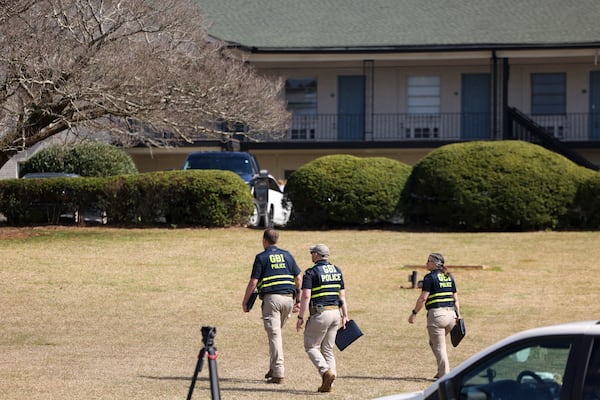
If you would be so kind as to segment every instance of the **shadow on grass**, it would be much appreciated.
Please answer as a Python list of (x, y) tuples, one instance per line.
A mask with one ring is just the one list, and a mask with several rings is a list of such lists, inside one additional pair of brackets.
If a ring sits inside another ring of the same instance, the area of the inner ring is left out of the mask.
[[(219, 387), (219, 390), (225, 392), (234, 392), (277, 393), (283, 393), (306, 396), (307, 395), (318, 395), (317, 391), (301, 390), (296, 390), (287, 388), (283, 385), (268, 384), (264, 380), (254, 379), (224, 378), (219, 378), (220, 383), (248, 384), (257, 385), (264, 385), (264, 388), (260, 387), (238, 387), (234, 388), (228, 387), (227, 388)], [(140, 378), (155, 380), (180, 380), (187, 381), (191, 383), (192, 377), (146, 376), (140, 376)], [(210, 385), (210, 381), (209, 377), (198, 377), (196, 383), (196, 390), (204, 390), (206, 389), (197, 387), (200, 382)]]
[[(221, 392), (239, 392), (243, 393), (247, 392), (262, 393), (284, 393), (294, 395), (321, 395), (313, 390), (298, 390), (287, 388), (285, 386), (269, 384), (263, 380), (253, 379), (225, 378), (219, 378), (219, 382), (237, 384), (248, 384), (254, 386), (242, 387), (218, 387)], [(402, 377), (380, 376), (355, 376), (357, 375), (348, 376), (340, 375), (338, 379), (359, 380), (376, 380), (406, 382), (431, 383), (436, 380), (432, 378), (412, 377), (408, 376)], [(182, 380), (191, 382), (192, 377), (180, 377), (140, 376), (141, 378), (153, 380)], [(210, 386), (210, 377), (198, 377), (196, 381), (196, 385), (201, 382)], [(196, 387), (196, 390), (206, 390), (206, 388), (200, 388)], [(257, 387), (253, 385), (264, 385), (264, 387)]]
[(340, 379), (346, 379), (369, 380), (379, 380), (392, 381), (415, 382), (419, 383), (423, 382), (426, 383), (430, 383), (436, 380), (432, 378), (412, 377), (400, 377), (378, 376), (339, 376)]
[[(414, 382), (420, 383), (421, 382), (433, 382), (436, 380), (432, 378), (414, 377), (401, 377), (379, 376), (358, 376), (354, 375), (350, 376), (341, 375), (336, 378), (341, 379), (372, 380), (384, 380)], [(257, 379), (223, 378), (219, 378), (219, 382), (241, 383), (258, 384), (267, 383), (263, 380)], [(166, 376), (163, 377), (159, 376), (149, 376), (143, 375), (139, 378), (154, 380), (180, 380), (191, 381), (192, 377), (185, 377), (181, 376), (177, 377), (171, 376), (172, 377)], [(196, 381), (203, 381), (210, 382), (209, 377), (198, 377)], [(267, 384), (270, 387), (277, 387), (277, 385)]]

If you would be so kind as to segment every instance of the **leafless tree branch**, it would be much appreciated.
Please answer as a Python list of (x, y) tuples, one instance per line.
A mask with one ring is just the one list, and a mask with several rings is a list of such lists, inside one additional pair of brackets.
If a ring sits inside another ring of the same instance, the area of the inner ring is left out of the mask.
[(77, 132), (100, 132), (125, 145), (144, 143), (159, 146), (163, 144), (161, 135), (166, 133), (169, 139), (192, 140), (197, 134), (221, 136), (214, 123), (239, 124), (246, 126), (245, 134), (250, 138), (276, 135), (286, 129), (289, 119), (282, 96), (283, 82), (260, 76), (221, 44), (208, 41), (204, 19), (196, 4), (187, 0), (0, 0), (0, 167), (16, 152), (67, 129)]

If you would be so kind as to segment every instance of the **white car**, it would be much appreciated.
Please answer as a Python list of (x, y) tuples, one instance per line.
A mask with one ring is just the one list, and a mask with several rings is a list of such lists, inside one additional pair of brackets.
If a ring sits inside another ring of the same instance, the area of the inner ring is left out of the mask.
[(423, 391), (392, 395), (378, 398), (382, 400), (498, 400), (502, 399), (521, 400), (600, 400), (600, 321), (582, 321), (527, 330), (504, 339), (469, 358)]
[[(249, 225), (252, 227), (271, 227), (276, 226), (281, 227), (286, 225), (290, 217), (291, 211), (291, 206), (287, 203), (283, 203), (284, 193), (284, 189), (272, 175), (266, 175), (263, 173), (251, 181), (250, 185), (255, 199), (254, 206), (254, 211), (250, 218)], [(266, 202), (266, 208), (261, 214), (259, 196), (256, 191), (257, 179), (264, 178), (268, 187), (268, 198)]]

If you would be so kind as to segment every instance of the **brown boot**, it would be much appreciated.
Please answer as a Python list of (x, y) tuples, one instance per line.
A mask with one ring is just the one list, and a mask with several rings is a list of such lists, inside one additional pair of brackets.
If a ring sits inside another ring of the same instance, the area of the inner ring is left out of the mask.
[(265, 379), (268, 379), (272, 377), (273, 373), (272, 369), (269, 369), (267, 373), (265, 375)]
[(323, 374), (322, 379), (322, 385), (318, 388), (318, 392), (331, 392), (332, 390), (332, 384), (336, 377), (334, 373), (329, 369)]

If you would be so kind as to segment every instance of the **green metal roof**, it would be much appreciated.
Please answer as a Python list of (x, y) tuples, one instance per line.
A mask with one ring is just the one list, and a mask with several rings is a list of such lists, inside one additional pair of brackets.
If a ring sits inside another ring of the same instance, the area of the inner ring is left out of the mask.
[(355, 49), (398, 49), (510, 47), (600, 46), (600, 0), (195, 0), (205, 13), (210, 24), (209, 32), (211, 36), (259, 51), (290, 51), (301, 49), (335, 49), (343, 51)]

